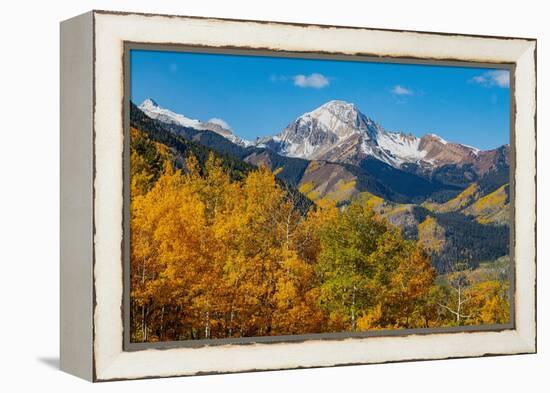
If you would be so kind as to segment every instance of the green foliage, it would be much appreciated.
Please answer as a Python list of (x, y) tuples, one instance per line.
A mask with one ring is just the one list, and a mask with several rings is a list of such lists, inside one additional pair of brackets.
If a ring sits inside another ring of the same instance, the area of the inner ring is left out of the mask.
[(482, 225), (470, 217), (457, 213), (440, 213), (435, 215), (438, 223), (445, 229), (445, 245), (442, 251), (434, 257), (434, 263), (438, 270), (442, 272), (448, 271), (452, 268), (456, 261), (465, 261), (472, 268), (476, 268), (481, 261), (493, 259), (509, 254), (509, 228), (506, 226)]
[(458, 186), (444, 184), (436, 180), (430, 180), (411, 172), (396, 169), (387, 164), (375, 159), (366, 159), (361, 162), (359, 177), (364, 183), (366, 188), (360, 191), (369, 191), (376, 195), (380, 196), (391, 201), (401, 203), (420, 203), (429, 198), (432, 194), (442, 192), (446, 190), (451, 191), (458, 189)]
[(457, 187), (464, 188), (479, 178), (472, 164), (456, 165), (458, 164), (448, 164), (435, 169), (431, 175), (432, 180)]
[(325, 223), (320, 232), (320, 250), (317, 267), (321, 282), (321, 305), (332, 318), (344, 322), (344, 326), (353, 331), (386, 328), (397, 328), (421, 326), (425, 323), (427, 297), (436, 275), (430, 265), (430, 260), (415, 242), (404, 240), (397, 230), (375, 216), (374, 212), (365, 203), (354, 202), (333, 220)]
[(164, 168), (164, 163), (167, 157), (161, 153), (159, 149), (144, 133), (132, 128), (131, 131), (131, 140), (132, 140), (130, 152), (131, 171), (134, 175), (132, 179), (132, 184), (133, 192), (140, 194), (147, 192), (158, 179)]
[(336, 312), (350, 318), (351, 330), (356, 330), (359, 311), (372, 304), (372, 295), (370, 289), (370, 281), (375, 274), (376, 267), (373, 262), (372, 257), (377, 248), (378, 240), (388, 229), (382, 222), (375, 220), (374, 213), (358, 203), (352, 203), (341, 215), (338, 219), (323, 226), (320, 233), (321, 245), (317, 270), (321, 277), (321, 304), (331, 313)]

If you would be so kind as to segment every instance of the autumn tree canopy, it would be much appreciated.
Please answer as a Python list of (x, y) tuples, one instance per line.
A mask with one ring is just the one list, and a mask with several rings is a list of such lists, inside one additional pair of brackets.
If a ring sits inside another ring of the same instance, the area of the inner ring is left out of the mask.
[(399, 230), (375, 215), (368, 203), (359, 199), (344, 208), (338, 208), (329, 200), (320, 200), (305, 213), (296, 203), (295, 196), (277, 181), (273, 173), (262, 167), (247, 173), (243, 179), (236, 179), (214, 153), (201, 162), (191, 153), (177, 166), (167, 146), (151, 141), (137, 129), (131, 129), (131, 338), (133, 342), (243, 337), (442, 326), (457, 324), (500, 323), (509, 319), (506, 287), (498, 281), (489, 281), (464, 288), (468, 300), (462, 311), (462, 320), (452, 313), (458, 303), (456, 292), (451, 281), (436, 284), (436, 274), (429, 257), (417, 242), (404, 239)]

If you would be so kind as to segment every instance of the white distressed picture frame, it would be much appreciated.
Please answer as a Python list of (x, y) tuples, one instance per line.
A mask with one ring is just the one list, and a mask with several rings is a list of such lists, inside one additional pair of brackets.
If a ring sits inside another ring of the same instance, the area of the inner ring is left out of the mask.
[[(313, 367), (527, 353), (536, 352), (536, 43), (533, 39), (489, 37), (278, 23), (93, 11), (61, 23), (61, 369), (92, 381), (96, 381)], [(514, 328), (500, 331), (479, 331), (323, 340), (308, 340), (304, 342), (258, 343), (125, 351), (123, 344), (123, 234), (124, 48), (126, 42), (233, 48), (425, 60), (463, 61), (514, 64), (514, 110), (515, 185), (515, 237), (512, 243), (515, 263)]]

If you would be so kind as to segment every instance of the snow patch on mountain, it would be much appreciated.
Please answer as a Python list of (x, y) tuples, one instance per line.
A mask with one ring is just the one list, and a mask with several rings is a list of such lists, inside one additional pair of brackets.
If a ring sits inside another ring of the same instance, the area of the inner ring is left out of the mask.
[[(431, 133), (426, 135), (436, 139), (440, 142), (445, 145), (448, 143), (446, 140), (439, 136), (435, 134)], [(465, 144), (464, 146), (466, 146)], [(467, 147), (469, 147), (468, 145)]]
[(479, 154), (481, 150), (472, 146), (464, 144), (461, 145), (469, 149), (471, 149), (472, 152), (476, 155), (478, 155)]
[(413, 136), (409, 136), (399, 133), (389, 132), (382, 130), (377, 136), (377, 142), (379, 146), (393, 157), (394, 164), (401, 164), (405, 162), (416, 162), (423, 159), (426, 156), (427, 152), (420, 149), (420, 138)]
[(358, 132), (357, 127), (357, 116), (359, 112), (354, 104), (349, 103), (342, 101), (335, 100), (329, 102), (314, 110), (301, 116), (299, 121), (311, 124), (316, 121), (318, 126), (328, 131), (333, 133), (341, 140), (348, 137), (354, 133)]
[(206, 122), (202, 122), (199, 120), (188, 118), (181, 114), (176, 113), (168, 109), (161, 107), (151, 98), (147, 98), (138, 107), (148, 116), (164, 123), (177, 125), (198, 130), (211, 131), (219, 134), (233, 143), (246, 147), (253, 145), (253, 143), (239, 137), (233, 133), (231, 128), (227, 122), (219, 118), (212, 118)]
[(223, 128), (227, 130), (232, 130), (232, 129), (228, 123), (222, 119), (218, 118), (211, 118), (207, 123), (217, 124), (218, 125)]
[(161, 107), (152, 99), (148, 97), (139, 107), (143, 112), (151, 118), (166, 123), (176, 124), (181, 126), (194, 128), (201, 129), (201, 122), (198, 120), (188, 118), (182, 115)]

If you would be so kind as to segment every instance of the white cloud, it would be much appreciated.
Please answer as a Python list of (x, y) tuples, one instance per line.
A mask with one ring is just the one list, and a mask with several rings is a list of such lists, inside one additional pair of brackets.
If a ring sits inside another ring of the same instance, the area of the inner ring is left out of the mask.
[(219, 118), (211, 118), (211, 119), (207, 121), (210, 123), (216, 124), (228, 130), (232, 130), (231, 126), (225, 121), (223, 119)]
[(320, 89), (330, 85), (329, 79), (323, 75), (318, 73), (313, 73), (309, 75), (303, 75), (301, 74), (293, 76), (294, 84), (296, 86), (304, 88), (311, 88)]
[(395, 85), (391, 91), (393, 94), (400, 95), (406, 95), (404, 96), (410, 95), (408, 96), (413, 95), (413, 91), (407, 88), (400, 85)]
[(509, 71), (503, 70), (494, 70), (485, 72), (470, 79), (470, 82), (474, 83), (479, 84), (486, 87), (491, 87), (495, 86), (503, 88), (508, 88), (510, 81), (510, 76)]

